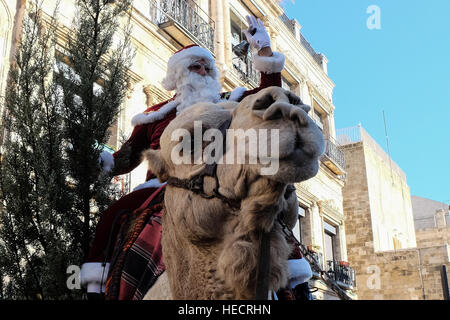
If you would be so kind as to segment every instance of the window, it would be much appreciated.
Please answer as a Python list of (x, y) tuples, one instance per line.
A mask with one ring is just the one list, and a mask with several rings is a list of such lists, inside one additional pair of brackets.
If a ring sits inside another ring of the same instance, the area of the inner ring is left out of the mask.
[(312, 109), (312, 118), (322, 131), (325, 137), (329, 137), (329, 130), (328, 115), (325, 108), (320, 104), (316, 98), (313, 98)]
[(298, 209), (298, 220), (296, 224), (293, 229), (294, 234), (297, 239), (302, 243), (306, 240), (305, 237), (305, 231), (307, 231), (305, 226), (306, 220), (307, 209), (302, 207), (303, 206), (299, 206)]
[(324, 246), (325, 260), (328, 261), (332, 261), (337, 260), (335, 253), (336, 253), (336, 237), (337, 231), (335, 227), (331, 225), (324, 221)]
[(320, 129), (323, 131), (324, 127), (322, 118), (323, 118), (322, 114), (315, 108), (314, 107), (313, 114), (313, 119)]
[(233, 69), (240, 79), (246, 83), (250, 84), (250, 86), (255, 87), (259, 84), (259, 73), (254, 69), (253, 64), (251, 57), (251, 49), (246, 56), (244, 52), (243, 47), (235, 47), (245, 40), (246, 40), (244, 33), (241, 31), (247, 28), (247, 25), (230, 9), (231, 40), (232, 46), (232, 61)]
[(282, 87), (283, 89), (291, 91), (292, 85), (286, 78), (282, 77)]
[(231, 35), (232, 37), (231, 42), (233, 46), (235, 46), (239, 44), (244, 38), (241, 28), (235, 20), (232, 20), (231, 23)]

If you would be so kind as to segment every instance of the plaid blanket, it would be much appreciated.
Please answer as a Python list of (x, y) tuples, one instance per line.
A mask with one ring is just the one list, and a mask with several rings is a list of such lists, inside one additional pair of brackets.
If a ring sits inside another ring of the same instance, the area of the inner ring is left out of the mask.
[(162, 226), (161, 222), (163, 211), (162, 205), (164, 192), (162, 192), (163, 187), (155, 191), (143, 206), (133, 212), (126, 213), (125, 221), (122, 225), (115, 245), (111, 262), (110, 271), (106, 282), (105, 299), (110, 300), (141, 300), (165, 269), (162, 256), (161, 238)]

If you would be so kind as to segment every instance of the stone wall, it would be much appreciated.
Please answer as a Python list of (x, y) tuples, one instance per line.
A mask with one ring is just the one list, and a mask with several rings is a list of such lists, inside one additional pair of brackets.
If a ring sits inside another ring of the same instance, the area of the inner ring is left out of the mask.
[(371, 215), (374, 246), (375, 251), (382, 251), (393, 250), (416, 247), (414, 223), (410, 194), (410, 190), (407, 184), (405, 176), (396, 170), (393, 170), (394, 167), (392, 159), (387, 163), (384, 151), (378, 145), (375, 149), (372, 144), (366, 142), (366, 135), (363, 140), (365, 160)]
[[(364, 300), (402, 300), (443, 299), (443, 292), (440, 272), (442, 265), (446, 265), (448, 275), (450, 266), (448, 241), (450, 228), (427, 229), (417, 231), (414, 240), (418, 247), (396, 250), (378, 250), (374, 242), (374, 233), (377, 228), (373, 226), (380, 221), (380, 215), (376, 216), (376, 210), (389, 207), (389, 203), (383, 204), (379, 202), (389, 200), (382, 198), (383, 192), (378, 193), (374, 190), (374, 179), (384, 179), (384, 182), (375, 183), (379, 187), (392, 181), (390, 174), (380, 174), (375, 166), (373, 150), (365, 146), (363, 142), (359, 142), (342, 146), (346, 159), (347, 180), (343, 191), (347, 246), (347, 251), (350, 264), (356, 270), (357, 288), (358, 298)], [(400, 221), (384, 216), (386, 226), (391, 227)], [(403, 186), (402, 192), (408, 192), (407, 196), (402, 196), (406, 204), (409, 197), (409, 191)], [(406, 211), (405, 218), (413, 218), (407, 216), (410, 211)], [(393, 204), (392, 208), (398, 208), (398, 204)], [(394, 184), (401, 185), (397, 180)], [(382, 170), (387, 171), (385, 166)]]

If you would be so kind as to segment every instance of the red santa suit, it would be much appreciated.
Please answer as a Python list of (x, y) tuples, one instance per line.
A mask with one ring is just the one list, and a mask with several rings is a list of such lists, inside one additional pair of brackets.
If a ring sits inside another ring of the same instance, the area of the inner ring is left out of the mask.
[[(87, 287), (88, 292), (104, 292), (106, 283), (108, 282), (106, 290), (116, 290), (114, 294), (109, 293), (110, 299), (141, 299), (157, 278), (164, 270), (160, 244), (161, 232), (161, 196), (164, 186), (149, 169), (146, 178), (146, 182), (127, 195), (115, 202), (102, 214), (98, 223), (87, 261), (83, 264), (81, 274), (82, 284)], [(132, 121), (134, 128), (130, 137), (113, 156), (114, 164), (114, 175), (126, 174), (138, 166), (142, 160), (141, 154), (146, 148), (159, 149), (160, 137), (166, 127), (177, 115), (180, 111), (180, 104), (176, 94), (172, 99), (150, 107), (142, 113), (135, 116)], [(245, 97), (269, 86), (281, 86), (281, 72), (284, 67), (284, 55), (275, 51), (271, 57), (254, 55), (254, 67), (261, 72), (260, 86), (252, 90), (238, 88), (229, 94), (222, 94), (221, 99), (240, 101)], [(218, 78), (218, 73), (212, 56), (208, 50), (195, 46), (189, 46), (176, 53), (169, 59), (167, 75), (162, 83), (166, 90), (177, 90), (177, 83), (180, 69), (187, 68), (194, 59), (205, 59), (211, 66), (210, 76)], [(133, 238), (133, 246), (126, 246), (126, 236), (121, 238), (120, 233), (125, 223), (126, 215), (135, 212), (137, 208), (150, 210), (149, 216), (140, 229), (138, 238)], [(116, 273), (116, 280), (111, 269), (121, 260), (120, 279)], [(127, 264), (127, 260), (134, 262)], [(153, 196), (152, 202), (148, 200)], [(117, 253), (118, 247), (121, 252)]]

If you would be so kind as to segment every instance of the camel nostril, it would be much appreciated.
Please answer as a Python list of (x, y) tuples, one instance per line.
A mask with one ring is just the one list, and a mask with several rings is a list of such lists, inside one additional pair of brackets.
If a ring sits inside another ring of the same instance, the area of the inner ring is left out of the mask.
[(293, 108), (292, 109), (290, 113), (290, 119), (299, 123), (301, 127), (306, 127), (308, 124), (307, 120), (305, 117), (306, 114), (302, 114), (305, 113), (297, 106)]
[(295, 149), (303, 149), (304, 145), (304, 143), (302, 139), (301, 139), (299, 135), (296, 135), (295, 140)]

